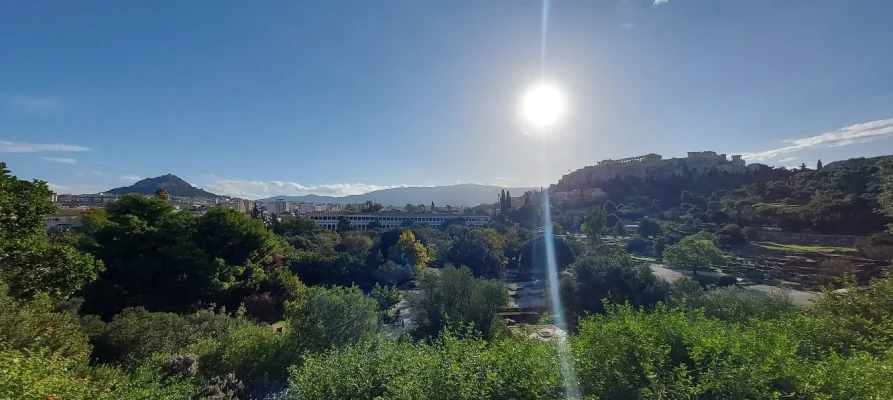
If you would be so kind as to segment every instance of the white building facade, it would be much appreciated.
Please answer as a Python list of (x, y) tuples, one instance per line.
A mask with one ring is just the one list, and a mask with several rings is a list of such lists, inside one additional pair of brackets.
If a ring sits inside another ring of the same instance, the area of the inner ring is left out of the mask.
[(320, 226), (329, 230), (335, 230), (340, 217), (345, 217), (350, 223), (352, 228), (360, 230), (366, 230), (369, 223), (376, 221), (383, 227), (388, 228), (401, 226), (405, 220), (411, 220), (415, 223), (437, 227), (450, 220), (462, 218), (466, 225), (480, 227), (489, 224), (491, 219), (490, 215), (459, 215), (432, 213), (412, 213), (392, 212), (370, 213), (351, 213), (324, 212), (320, 213), (312, 213), (306, 216)]

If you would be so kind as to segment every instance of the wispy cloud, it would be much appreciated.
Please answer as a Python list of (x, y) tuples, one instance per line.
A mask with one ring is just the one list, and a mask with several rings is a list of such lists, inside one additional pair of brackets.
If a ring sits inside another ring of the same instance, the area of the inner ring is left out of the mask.
[(663, 4), (665, 4), (669, 2), (669, 0), (654, 0), (653, 5), (653, 6), (657, 6)]
[(89, 148), (83, 146), (64, 144), (46, 144), (26, 143), (6, 141), (0, 140), (0, 153), (22, 153), (45, 152), (74, 152), (89, 151)]
[(0, 95), (0, 103), (6, 107), (16, 111), (33, 114), (38, 114), (56, 111), (60, 110), (64, 104), (61, 100), (53, 98), (22, 95)]
[(893, 136), (893, 118), (852, 125), (833, 131), (810, 137), (797, 139), (788, 139), (781, 142), (788, 145), (757, 153), (742, 154), (743, 158), (749, 161), (759, 161), (770, 160), (782, 155), (817, 147), (838, 147), (852, 144), (869, 142), (886, 137)]
[(334, 196), (344, 196), (368, 193), (372, 191), (406, 186), (407, 185), (386, 186), (357, 183), (346, 183), (319, 185), (304, 185), (294, 182), (272, 181), (228, 180), (219, 179), (207, 185), (205, 189), (215, 193), (237, 197), (253, 199), (284, 195), (306, 195), (310, 194)]
[(126, 175), (124, 176), (119, 177), (119, 181), (121, 181), (127, 183), (133, 183), (142, 179), (138, 176), (134, 175)]
[(50, 189), (57, 192), (64, 191), (69, 189), (68, 187), (51, 183), (48, 182), (47, 185)]
[(779, 163), (783, 163), (790, 162), (798, 159), (796, 158), (798, 157), (788, 157), (778, 160)]
[(53, 162), (60, 163), (69, 164), (73, 164), (77, 163), (77, 160), (73, 158), (50, 157), (41, 157), (42, 159)]
[(621, 26), (624, 30), (631, 30), (636, 27), (634, 23), (626, 22), (628, 23), (622, 23)]

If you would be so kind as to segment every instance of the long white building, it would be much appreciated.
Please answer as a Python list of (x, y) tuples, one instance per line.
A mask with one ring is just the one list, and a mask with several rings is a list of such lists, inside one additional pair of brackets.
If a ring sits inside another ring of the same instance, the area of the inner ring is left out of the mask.
[(385, 228), (401, 226), (404, 221), (408, 219), (416, 223), (437, 227), (449, 220), (460, 218), (464, 219), (466, 225), (480, 227), (489, 224), (491, 217), (487, 215), (463, 215), (432, 213), (379, 212), (375, 213), (353, 213), (331, 212), (315, 212), (305, 216), (324, 228), (330, 230), (336, 230), (339, 217), (346, 217), (354, 229), (363, 230), (367, 229), (367, 225), (373, 221), (377, 221)]

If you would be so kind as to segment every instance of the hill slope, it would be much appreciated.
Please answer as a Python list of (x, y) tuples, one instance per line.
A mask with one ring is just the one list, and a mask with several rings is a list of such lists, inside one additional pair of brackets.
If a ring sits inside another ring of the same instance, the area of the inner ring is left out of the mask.
[(158, 188), (165, 188), (170, 196), (185, 197), (220, 198), (221, 196), (195, 187), (173, 174), (168, 174), (162, 176), (143, 179), (130, 186), (121, 187), (109, 190), (105, 193), (114, 194), (126, 194), (131, 193), (147, 195), (153, 195)]
[(423, 187), (406, 187), (386, 189), (370, 192), (365, 194), (340, 197), (312, 195), (296, 196), (276, 196), (259, 200), (268, 202), (280, 199), (290, 201), (345, 204), (350, 203), (360, 203), (371, 201), (385, 205), (400, 206), (407, 204), (429, 204), (433, 201), (437, 205), (472, 206), (484, 203), (493, 203), (497, 201), (497, 196), (501, 190), (506, 189), (512, 192), (515, 197), (531, 188), (504, 188), (496, 186), (471, 184), (460, 184), (458, 185)]

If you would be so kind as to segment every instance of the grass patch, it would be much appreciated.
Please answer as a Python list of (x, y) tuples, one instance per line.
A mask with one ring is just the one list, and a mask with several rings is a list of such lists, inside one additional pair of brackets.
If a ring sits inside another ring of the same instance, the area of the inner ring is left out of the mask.
[(630, 255), (633, 260), (651, 263), (657, 263), (657, 259), (653, 257), (642, 256), (638, 255)]
[(815, 245), (803, 245), (785, 244), (770, 242), (756, 242), (753, 244), (771, 250), (789, 252), (803, 252), (826, 253), (842, 253), (855, 252), (856, 248), (846, 247), (823, 246)]

